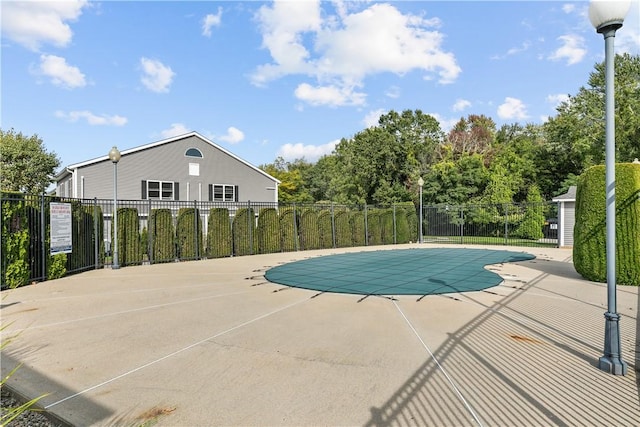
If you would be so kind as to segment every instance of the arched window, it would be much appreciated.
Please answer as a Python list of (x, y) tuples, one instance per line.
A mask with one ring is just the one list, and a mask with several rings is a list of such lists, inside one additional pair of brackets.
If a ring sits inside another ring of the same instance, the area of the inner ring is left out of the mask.
[(202, 153), (199, 149), (195, 148), (190, 148), (185, 152), (185, 156), (188, 157), (204, 158), (203, 157)]

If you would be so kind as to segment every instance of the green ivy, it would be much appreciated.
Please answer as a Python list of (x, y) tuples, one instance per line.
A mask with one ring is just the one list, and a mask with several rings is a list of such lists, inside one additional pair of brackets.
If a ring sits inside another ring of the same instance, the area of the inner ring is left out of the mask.
[(28, 228), (25, 203), (21, 194), (11, 193), (2, 193), (2, 229), (1, 233), (2, 241), (2, 288), (14, 288), (28, 284), (30, 275), (29, 258), (29, 232)]

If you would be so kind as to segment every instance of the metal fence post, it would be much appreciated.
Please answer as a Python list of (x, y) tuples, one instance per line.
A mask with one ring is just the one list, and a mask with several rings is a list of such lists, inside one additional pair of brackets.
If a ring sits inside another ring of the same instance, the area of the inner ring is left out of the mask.
[(463, 244), (464, 242), (464, 207), (462, 206), (460, 206), (460, 244)]
[(249, 238), (250, 254), (252, 255), (254, 254), (253, 241), (253, 226), (255, 222), (255, 218), (251, 218), (254, 216), (252, 210), (251, 206), (251, 202), (250, 200), (247, 202), (248, 206), (248, 217), (249, 225), (248, 223), (249, 229)]
[(193, 201), (194, 217), (194, 245), (195, 243), (194, 251), (194, 255), (195, 259), (199, 259), (199, 247), (198, 242), (199, 244), (198, 233), (198, 213), (197, 204), (196, 200)]
[(294, 245), (295, 251), (299, 251), (298, 233), (297, 226), (297, 225), (296, 205), (294, 201), (293, 206), (293, 219), (294, 239)]
[(95, 196), (93, 204), (94, 206), (93, 212), (94, 246), (94, 265), (95, 269), (99, 269), (99, 245), (98, 236), (99, 238), (98, 231), (98, 218), (97, 203), (97, 199)]
[(333, 248), (336, 248), (336, 229), (335, 225), (334, 206), (332, 201), (331, 203), (331, 211), (332, 231), (332, 240)]
[(40, 221), (40, 227), (39, 234), (40, 232), (41, 250), (41, 273), (43, 280), (47, 280), (46, 263), (46, 241), (45, 214), (44, 210), (45, 204), (45, 195), (42, 193), (41, 198)]

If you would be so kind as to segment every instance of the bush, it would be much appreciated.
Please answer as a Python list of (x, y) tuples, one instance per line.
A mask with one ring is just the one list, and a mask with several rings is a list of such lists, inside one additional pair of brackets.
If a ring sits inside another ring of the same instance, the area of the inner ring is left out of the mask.
[(394, 222), (394, 213), (393, 209), (383, 209), (380, 216), (380, 221), (382, 236), (382, 244), (394, 244), (395, 235)]
[(297, 222), (299, 218), (298, 212), (297, 212), (295, 207), (287, 207), (285, 208), (281, 208), (279, 220), (281, 235), (281, 245), (282, 251), (295, 251), (299, 249), (298, 232), (299, 226)]
[(262, 254), (280, 252), (282, 251), (281, 244), (281, 228), (277, 210), (274, 208), (264, 208), (260, 210), (258, 221), (257, 229), (258, 241), (258, 252)]
[(357, 211), (352, 214), (353, 238), (353, 246), (366, 246), (366, 231), (363, 211)]
[(351, 216), (349, 212), (345, 211), (340, 211), (335, 213), (335, 218), (334, 218), (336, 234), (336, 247), (349, 247), (353, 246), (353, 229), (352, 225)]
[(13, 193), (1, 193), (3, 198), (2, 205), (2, 219), (1, 241), (2, 249), (1, 288), (14, 288), (28, 284), (30, 274), (29, 259), (29, 232), (28, 228), (25, 203), (21, 194)]
[(300, 215), (300, 225), (299, 230), (301, 249), (304, 250), (309, 250), (318, 249), (321, 247), (320, 238), (320, 231), (317, 212), (313, 209), (304, 209)]
[[(594, 166), (581, 175), (577, 184), (573, 256), (574, 265), (577, 272), (587, 279), (602, 282), (606, 282), (606, 213), (605, 170), (604, 166)], [(640, 223), (640, 164), (616, 164), (616, 276), (618, 284), (640, 286)]]
[(67, 253), (59, 253), (51, 257), (51, 260), (48, 266), (47, 277), (48, 280), (52, 280), (57, 279), (63, 277), (66, 273)]
[(542, 230), (545, 222), (545, 207), (539, 190), (536, 185), (532, 185), (529, 189), (527, 196), (525, 210), (523, 219), (518, 224), (516, 228), (511, 234), (512, 237), (516, 237), (524, 239), (537, 240), (544, 237)]
[(210, 210), (208, 219), (207, 242), (207, 256), (212, 258), (227, 257), (231, 256), (233, 252), (232, 233), (229, 212), (227, 208), (214, 208)]
[[(136, 264), (140, 264), (142, 259), (142, 253), (140, 245), (140, 234), (138, 212), (136, 208), (118, 208), (118, 247), (119, 265), (123, 266)], [(112, 241), (113, 243), (113, 234)]]
[(415, 206), (412, 205), (405, 208), (408, 227), (409, 237), (409, 241), (414, 242), (419, 242), (419, 218)]
[(176, 235), (178, 258), (181, 260), (186, 260), (199, 259), (204, 252), (203, 248), (202, 229), (202, 224), (198, 208), (181, 208), (178, 212), (176, 231)]
[(152, 209), (149, 218), (148, 227), (149, 245), (151, 246), (150, 257), (150, 262), (163, 262), (174, 261), (176, 257), (175, 250), (175, 234), (172, 214), (170, 209)]
[(409, 224), (407, 218), (406, 209), (404, 206), (400, 206), (396, 205), (395, 210), (396, 237), (396, 243), (401, 244), (405, 243), (409, 243), (410, 239), (410, 235)]
[(332, 212), (328, 210), (321, 210), (318, 215), (318, 224), (319, 236), (320, 248), (326, 249), (334, 247), (333, 234), (333, 223)]
[(382, 244), (382, 236), (381, 215), (381, 211), (378, 209), (369, 209), (367, 212), (367, 225), (369, 236), (368, 241), (370, 245), (378, 245)]
[(255, 214), (253, 208), (241, 208), (237, 210), (232, 226), (234, 253), (236, 256), (249, 255), (254, 254), (257, 248), (257, 234), (255, 228)]

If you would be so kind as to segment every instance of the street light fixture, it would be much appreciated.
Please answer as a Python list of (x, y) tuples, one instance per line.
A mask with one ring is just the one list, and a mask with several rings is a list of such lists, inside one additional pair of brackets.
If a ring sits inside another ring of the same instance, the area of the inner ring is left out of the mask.
[(114, 239), (112, 247), (113, 260), (112, 261), (112, 269), (119, 269), (120, 267), (118, 259), (118, 255), (117, 220), (118, 222), (117, 215), (117, 165), (121, 157), (121, 153), (116, 146), (113, 146), (108, 155), (109, 159), (113, 162), (114, 168), (114, 193), (113, 208), (114, 212), (113, 216), (114, 220), (113, 231), (114, 235)]
[(615, 375), (625, 375), (627, 370), (627, 364), (622, 360), (620, 348), (619, 317), (616, 305), (616, 268), (615, 191), (615, 129), (614, 70), (614, 41), (616, 30), (622, 27), (624, 19), (630, 8), (631, 1), (613, 1), (591, 0), (589, 8), (589, 17), (592, 24), (598, 33), (603, 34), (605, 42), (605, 180), (606, 202), (606, 259), (607, 281), (607, 311), (604, 315), (605, 320), (604, 354), (599, 360), (599, 368)]
[(419, 243), (423, 243), (423, 200), (422, 193), (423, 189), (424, 181), (422, 177), (419, 177), (418, 182), (417, 181), (419, 188)]

